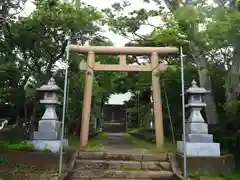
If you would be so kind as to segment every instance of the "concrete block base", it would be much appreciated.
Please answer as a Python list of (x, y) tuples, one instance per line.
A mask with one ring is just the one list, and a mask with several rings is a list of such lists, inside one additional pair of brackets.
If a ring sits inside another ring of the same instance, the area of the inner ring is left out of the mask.
[[(48, 150), (52, 152), (53, 153), (58, 153), (60, 152), (60, 148), (62, 143), (61, 140), (32, 140), (34, 141), (29, 141), (28, 143), (33, 145), (35, 149), (41, 151)], [(66, 148), (68, 148), (69, 147), (68, 142), (67, 138), (66, 140), (65, 138), (63, 142), (63, 147)]]
[[(218, 143), (204, 143), (190, 142), (186, 142), (186, 155), (189, 156), (206, 156), (204, 157), (210, 156), (214, 156), (219, 157), (220, 155), (220, 144)], [(184, 145), (183, 141), (178, 141), (177, 144), (177, 151), (180, 153), (184, 153)]]

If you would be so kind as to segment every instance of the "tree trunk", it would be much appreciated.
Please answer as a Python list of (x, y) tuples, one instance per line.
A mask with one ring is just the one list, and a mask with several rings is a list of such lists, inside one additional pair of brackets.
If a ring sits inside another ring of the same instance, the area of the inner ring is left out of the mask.
[(204, 96), (203, 99), (206, 104), (205, 113), (207, 120), (208, 124), (217, 124), (218, 122), (218, 116), (216, 102), (214, 96), (213, 96), (211, 91), (212, 89), (210, 76), (208, 74), (207, 62), (205, 58), (206, 57), (201, 56), (201, 54), (197, 46), (193, 45), (192, 44), (193, 56), (194, 60), (197, 66), (199, 79), (200, 86), (205, 88), (206, 90), (210, 91), (210, 93)]
[(101, 101), (100, 110), (100, 123), (99, 121), (100, 125), (100, 126), (98, 127), (103, 128), (104, 120), (104, 103), (105, 103), (103, 99), (102, 97)]
[(35, 99), (34, 105), (31, 116), (29, 124), (29, 130), (28, 134), (30, 140), (31, 139), (33, 138), (33, 133), (35, 129), (35, 127), (37, 120), (36, 118), (38, 105), (39, 103), (37, 99)]
[(237, 100), (238, 95), (240, 92), (239, 85), (240, 67), (240, 63), (239, 59), (240, 55), (240, 51), (239, 50), (235, 50), (232, 62), (232, 66), (227, 76), (226, 81), (226, 98), (226, 102), (229, 103), (232, 101)]
[(26, 98), (24, 98), (24, 119), (26, 123), (28, 119), (28, 114), (27, 103)]
[[(205, 109), (205, 111), (207, 119), (208, 124), (217, 124), (218, 122), (218, 116), (216, 104), (214, 96), (213, 96), (212, 93), (205, 95), (203, 98), (204, 101), (207, 105)], [(205, 89), (210, 91), (212, 89), (211, 86), (211, 80), (209, 76), (208, 75), (208, 69), (204, 68), (200, 69), (198, 71), (200, 86), (205, 88)]]
[[(192, 49), (193, 57), (202, 57), (196, 59), (195, 62), (196, 63), (198, 67), (198, 71), (200, 86), (201, 86), (208, 90), (211, 90), (211, 81), (209, 76), (208, 75), (207, 63), (205, 58), (200, 56), (201, 54), (196, 45), (192, 44)], [(204, 97), (204, 98), (205, 103), (207, 104), (207, 108), (205, 108), (206, 118), (207, 116), (207, 122), (210, 124), (216, 124), (218, 121), (218, 117), (216, 103), (214, 98), (212, 94), (209, 94)], [(170, 10), (173, 12), (179, 8), (181, 3), (179, 2), (181, 1), (175, 0), (170, 1), (168, 0), (164, 0), (164, 1)], [(189, 0), (182, 3), (185, 5), (186, 5), (192, 2), (192, 0)]]
[(78, 136), (80, 135), (81, 121), (81, 112), (79, 118), (78, 117), (75, 124), (75, 128), (73, 134), (73, 135)]

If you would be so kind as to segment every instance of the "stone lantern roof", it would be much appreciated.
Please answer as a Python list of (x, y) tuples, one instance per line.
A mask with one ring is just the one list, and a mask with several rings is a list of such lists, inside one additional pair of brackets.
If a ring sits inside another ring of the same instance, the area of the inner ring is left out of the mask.
[(193, 85), (184, 92), (187, 94), (203, 94), (201, 95), (207, 94), (210, 92), (208, 91), (204, 88), (197, 86), (197, 84), (195, 80), (193, 80), (191, 84)]
[(48, 84), (46, 84), (42, 85), (40, 88), (37, 88), (37, 91), (46, 92), (58, 92), (63, 93), (62, 89), (58, 86), (57, 86), (54, 78), (52, 76), (48, 82)]

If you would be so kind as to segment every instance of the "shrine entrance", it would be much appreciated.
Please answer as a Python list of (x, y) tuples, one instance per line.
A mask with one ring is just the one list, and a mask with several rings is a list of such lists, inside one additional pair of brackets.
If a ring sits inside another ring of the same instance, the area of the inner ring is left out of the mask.
[(105, 104), (103, 107), (103, 123), (104, 121), (102, 128), (103, 126), (103, 131), (109, 133), (122, 133), (127, 131), (126, 126), (127, 117), (126, 116), (126, 107), (125, 105), (117, 104)]
[[(81, 147), (86, 147), (88, 143), (89, 124), (90, 120), (91, 106), (92, 93), (93, 83), (94, 71), (123, 71), (127, 72), (134, 71), (151, 72), (152, 76), (152, 87), (153, 107), (155, 124), (155, 128), (156, 144), (159, 148), (163, 146), (164, 142), (163, 120), (161, 100), (161, 92), (159, 82), (159, 76), (156, 76), (156, 73), (165, 71), (166, 67), (163, 63), (159, 64), (159, 56), (165, 56), (178, 53), (178, 48), (174, 47), (121, 47), (121, 48), (101, 46), (92, 46), (88, 47), (86, 46), (72, 45), (72, 43), (69, 47), (69, 51), (79, 53), (84, 53), (88, 54), (87, 63), (83, 62), (79, 65), (80, 70), (85, 70), (84, 96), (83, 101), (82, 117), (81, 126), (80, 143)], [(127, 55), (151, 56), (151, 62), (143, 65), (127, 65), (126, 60)], [(96, 62), (95, 59), (96, 54), (115, 55), (119, 55), (119, 64), (101, 64)]]

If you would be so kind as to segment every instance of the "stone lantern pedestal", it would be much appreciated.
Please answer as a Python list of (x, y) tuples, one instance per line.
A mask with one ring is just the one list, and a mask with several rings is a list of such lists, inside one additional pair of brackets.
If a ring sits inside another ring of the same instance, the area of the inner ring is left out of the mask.
[(35, 131), (33, 135), (33, 139), (30, 143), (34, 145), (35, 149), (40, 150), (48, 150), (55, 153), (60, 152), (60, 150), (62, 143), (65, 148), (68, 147), (68, 141), (69, 140), (65, 139), (61, 142), (61, 122), (60, 122), (56, 113), (56, 106), (61, 104), (58, 100), (58, 95), (62, 90), (56, 85), (55, 81), (52, 77), (46, 86), (45, 84), (36, 90), (44, 93), (44, 99), (39, 102), (44, 105), (46, 109), (44, 114), (40, 121), (39, 122), (38, 131)]
[[(204, 120), (202, 116), (200, 110), (201, 112), (202, 108), (206, 106), (202, 99), (203, 95), (207, 94), (209, 92), (203, 88), (201, 88), (196, 85), (196, 81), (192, 81), (192, 86), (188, 89), (187, 89), (186, 93), (189, 94), (189, 99), (188, 104), (184, 107), (190, 108), (190, 115), (186, 123), (186, 147), (185, 151), (187, 156), (220, 156), (220, 144), (218, 143), (214, 143), (213, 140), (213, 135), (209, 134), (208, 133), (208, 125)], [(183, 141), (178, 141), (177, 144), (177, 148), (178, 152), (183, 153), (184, 153), (184, 145)]]

